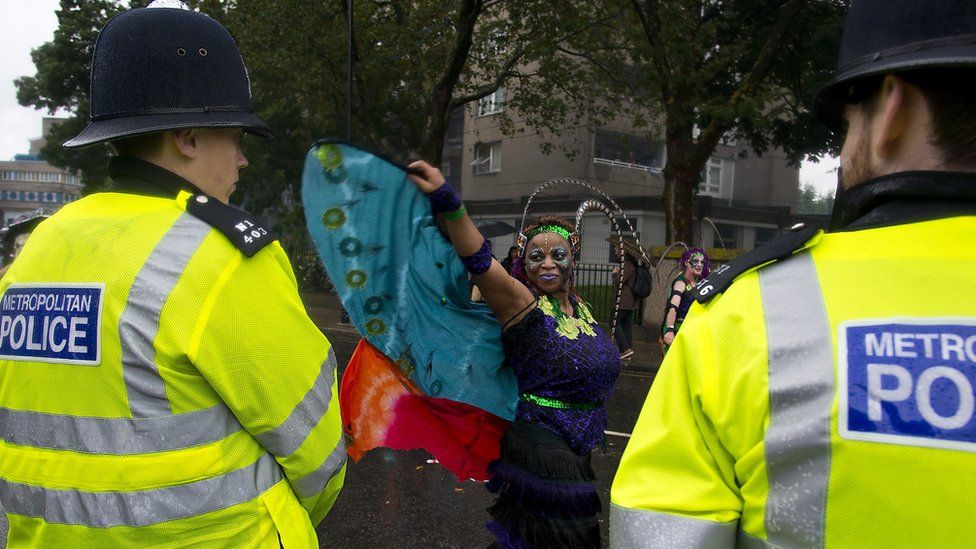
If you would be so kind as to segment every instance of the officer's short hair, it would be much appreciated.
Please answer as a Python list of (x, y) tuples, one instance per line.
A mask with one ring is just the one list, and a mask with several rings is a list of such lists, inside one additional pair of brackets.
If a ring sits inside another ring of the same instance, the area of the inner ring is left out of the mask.
[(933, 134), (932, 143), (943, 153), (943, 162), (949, 166), (976, 166), (976, 104), (971, 97), (976, 86), (976, 69), (950, 68), (927, 68), (898, 74), (902, 78), (920, 89), (928, 104), (933, 120)]
[(153, 158), (163, 149), (165, 132), (153, 132), (115, 140), (111, 142), (112, 147), (115, 153), (120, 156), (126, 156), (143, 159)]
[[(943, 162), (947, 167), (958, 166), (976, 166), (976, 103), (971, 100), (972, 91), (976, 85), (976, 69), (939, 67), (920, 69), (895, 73), (901, 79), (918, 87), (929, 107), (933, 123), (931, 144), (940, 150)], [(851, 83), (848, 103), (859, 104), (868, 109), (872, 108), (879, 95), (885, 74), (865, 78)]]

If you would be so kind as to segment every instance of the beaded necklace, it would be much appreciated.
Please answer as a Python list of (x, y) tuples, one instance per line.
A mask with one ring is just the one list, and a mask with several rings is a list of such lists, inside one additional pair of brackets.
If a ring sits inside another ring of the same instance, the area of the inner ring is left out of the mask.
[(557, 299), (551, 295), (546, 295), (539, 299), (539, 308), (546, 315), (556, 320), (557, 333), (561, 336), (573, 340), (577, 339), (581, 333), (590, 336), (596, 335), (592, 325), (594, 321), (588, 309), (583, 303), (571, 301), (578, 316), (565, 315)]

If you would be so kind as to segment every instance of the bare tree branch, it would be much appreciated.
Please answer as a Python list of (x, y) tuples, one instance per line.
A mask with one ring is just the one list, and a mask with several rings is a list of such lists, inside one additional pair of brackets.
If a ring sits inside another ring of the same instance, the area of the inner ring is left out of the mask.
[(518, 46), (512, 53), (498, 72), (492, 81), (475, 89), (472, 93), (451, 99), (449, 111), (466, 103), (480, 99), (492, 93), (504, 84), (507, 79), (518, 74), (515, 69), (522, 61), (524, 56), (525, 50), (523, 46)]
[[(784, 39), (789, 28), (806, 2), (806, 0), (788, 0), (781, 9), (779, 15), (749, 73), (738, 88), (730, 95), (726, 104), (730, 108), (735, 109), (743, 99), (751, 96), (767, 76), (772, 66), (773, 61), (782, 46)], [(708, 126), (702, 130), (696, 145), (695, 158), (700, 159), (704, 162), (714, 149), (722, 135), (731, 127), (731, 121), (716, 119), (711, 120)]]

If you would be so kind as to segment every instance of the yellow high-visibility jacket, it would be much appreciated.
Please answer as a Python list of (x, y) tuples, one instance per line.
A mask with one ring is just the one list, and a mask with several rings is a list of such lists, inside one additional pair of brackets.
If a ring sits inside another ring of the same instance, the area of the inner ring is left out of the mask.
[[(287, 257), (277, 242), (266, 244), (249, 258), (220, 231), (186, 211), (190, 194), (182, 191), (176, 199), (104, 191), (68, 205), (38, 227), (0, 285), (0, 500), (10, 522), (8, 547), (319, 547), (314, 528), (332, 507), (344, 480), (346, 457), (341, 431), (334, 350), (305, 313)], [(249, 238), (272, 238), (242, 212), (211, 201), (223, 214), (239, 212)]]
[(976, 382), (976, 217), (969, 215), (818, 235), (790, 257), (740, 275), (726, 291), (704, 304), (694, 304), (652, 386), (612, 484), (610, 523), (612, 548), (665, 547), (962, 547), (976, 542), (976, 416), (973, 411)]

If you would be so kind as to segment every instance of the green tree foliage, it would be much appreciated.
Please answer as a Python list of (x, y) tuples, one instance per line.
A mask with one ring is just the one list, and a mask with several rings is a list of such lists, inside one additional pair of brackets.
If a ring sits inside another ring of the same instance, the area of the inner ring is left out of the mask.
[[(304, 223), (299, 194), (301, 161), (309, 146), (320, 137), (346, 138), (401, 161), (421, 157), (437, 165), (441, 159), (448, 119), (452, 111), (493, 92), (520, 58), (523, 47), (516, 46), (503, 61), (491, 55), (504, 31), (503, 2), (484, 0), (461, 0), (452, 4), (430, 0), (354, 2), (354, 30), (351, 46), (354, 63), (351, 107), (349, 100), (349, 70), (348, 1), (314, 3), (274, 0), (238, 0), (224, 20), (239, 43), (251, 74), (256, 109), (275, 131), (275, 139), (268, 141), (252, 140), (248, 151), (252, 165), (241, 178), (247, 207), (253, 211), (272, 210), (298, 252), (304, 245)], [(351, 128), (348, 122), (347, 108), (351, 108)]]
[[(85, 194), (104, 188), (107, 176), (106, 167), (110, 149), (104, 145), (71, 151), (60, 147), (63, 142), (78, 134), (88, 124), (90, 108), (89, 92), (91, 59), (98, 33), (110, 19), (127, 8), (114, 0), (61, 0), (57, 13), (58, 25), (52, 40), (33, 50), (31, 56), (37, 71), (34, 76), (24, 76), (15, 80), (18, 101), (21, 105), (44, 109), (53, 114), (60, 109), (71, 111), (74, 115), (52, 128), (40, 155), (52, 164), (81, 174)], [(187, 3), (209, 13), (218, 14), (222, 8), (218, 0), (191, 1)], [(127, 4), (132, 7), (143, 7), (152, 0), (130, 0)]]
[[(460, 0), (449, 4), (435, 0), (400, 0), (309, 2), (297, 0), (199, 0), (186, 3), (220, 20), (234, 34), (250, 72), (255, 110), (276, 132), (272, 140), (249, 138), (244, 144), (251, 166), (242, 172), (239, 188), (233, 199), (251, 211), (275, 219), (277, 232), (293, 256), (303, 256), (308, 247), (299, 195), (302, 160), (309, 146), (319, 137), (344, 137), (400, 160), (423, 157), (435, 164), (440, 163), (448, 118), (454, 110), (491, 93), (513, 76), (531, 53), (552, 48), (553, 26), (545, 21), (561, 14), (547, 1)], [(120, 2), (104, 0), (62, 0), (55, 39), (32, 52), (38, 74), (18, 80), (20, 103), (48, 109), (67, 108), (74, 116), (54, 130), (43, 153), (51, 163), (82, 172), (87, 193), (104, 186), (108, 146), (98, 146), (78, 151), (66, 151), (58, 145), (82, 129), (89, 118), (88, 72), (97, 31), (121, 9)], [(354, 5), (352, 128), (347, 125), (349, 40), (347, 22), (349, 5)], [(317, 265), (295, 265), (304, 279), (317, 278)], [(148, 0), (129, 2), (133, 7), (148, 4)], [(524, 82), (538, 77), (523, 71)]]
[(59, 23), (52, 41), (44, 44), (32, 51), (32, 59), (37, 69), (36, 76), (25, 76), (15, 80), (18, 101), (22, 105), (46, 109), (53, 115), (60, 107), (73, 111), (75, 116), (53, 128), (41, 153), (48, 162), (81, 173), (86, 192), (100, 188), (106, 177), (105, 167), (106, 149), (98, 147), (75, 152), (64, 150), (60, 144), (80, 132), (87, 124), (89, 109), (89, 71), (95, 40), (100, 29), (111, 17), (121, 11), (117, 2), (106, 0), (62, 0), (57, 14)]
[[(577, 0), (571, 3), (604, 15), (599, 25), (577, 35), (569, 45), (537, 60), (544, 68), (576, 69), (576, 78), (603, 84), (602, 101), (624, 108), (652, 139), (664, 138), (667, 150), (664, 197), (668, 241), (692, 241), (692, 200), (704, 166), (718, 144), (724, 140), (748, 145), (759, 154), (771, 147), (781, 147), (795, 163), (805, 156), (836, 151), (836, 144), (812, 116), (811, 104), (816, 91), (828, 80), (833, 69), (845, 7), (841, 0)], [(554, 116), (552, 110), (531, 119), (532, 124), (555, 131), (574, 122)]]
[(820, 214), (829, 215), (832, 211), (834, 200), (833, 192), (818, 193), (816, 189), (812, 184), (804, 183), (800, 187), (797, 199), (797, 213), (810, 214)]
[[(842, 6), (840, 0), (677, 0), (666, 2), (630, 0), (457, 0), (361, 0), (354, 3), (352, 126), (348, 128), (347, 1), (307, 2), (296, 0), (198, 0), (187, 3), (223, 22), (237, 39), (250, 72), (256, 110), (275, 131), (274, 140), (250, 139), (244, 145), (252, 166), (243, 171), (236, 199), (251, 211), (278, 219), (278, 233), (292, 251), (305, 247), (299, 187), (302, 158), (314, 139), (327, 136), (345, 137), (401, 160), (417, 156), (439, 163), (449, 114), (505, 85), (508, 89), (503, 126), (510, 134), (527, 127), (550, 137), (570, 154), (589, 143), (568, 143), (559, 137), (567, 128), (598, 123), (627, 113), (654, 138), (667, 140), (666, 199), (669, 215), (669, 240), (690, 238), (692, 192), (705, 162), (723, 134), (748, 141), (757, 151), (779, 145), (795, 158), (826, 148), (826, 138), (809, 116), (810, 91), (827, 78), (833, 61)], [(38, 74), (17, 80), (19, 102), (51, 110), (67, 108), (76, 115), (55, 130), (42, 154), (54, 164), (81, 171), (88, 191), (97, 190), (105, 181), (106, 146), (66, 152), (58, 144), (82, 129), (88, 118), (88, 71), (97, 30), (120, 9), (120, 2), (105, 0), (62, 0), (55, 39), (32, 52)], [(149, 0), (133, 0), (129, 5), (145, 5)]]
[(633, 58), (640, 63), (638, 88), (663, 109), (667, 158), (664, 173), (668, 241), (690, 241), (692, 233), (692, 195), (707, 160), (722, 139), (742, 140), (760, 154), (772, 145), (783, 148), (795, 162), (805, 155), (833, 151), (834, 143), (812, 116), (811, 104), (817, 90), (828, 81), (833, 69), (845, 8), (840, 0), (748, 0), (678, 1), (630, 0), (631, 7), (641, 24), (640, 31), (630, 36)]

